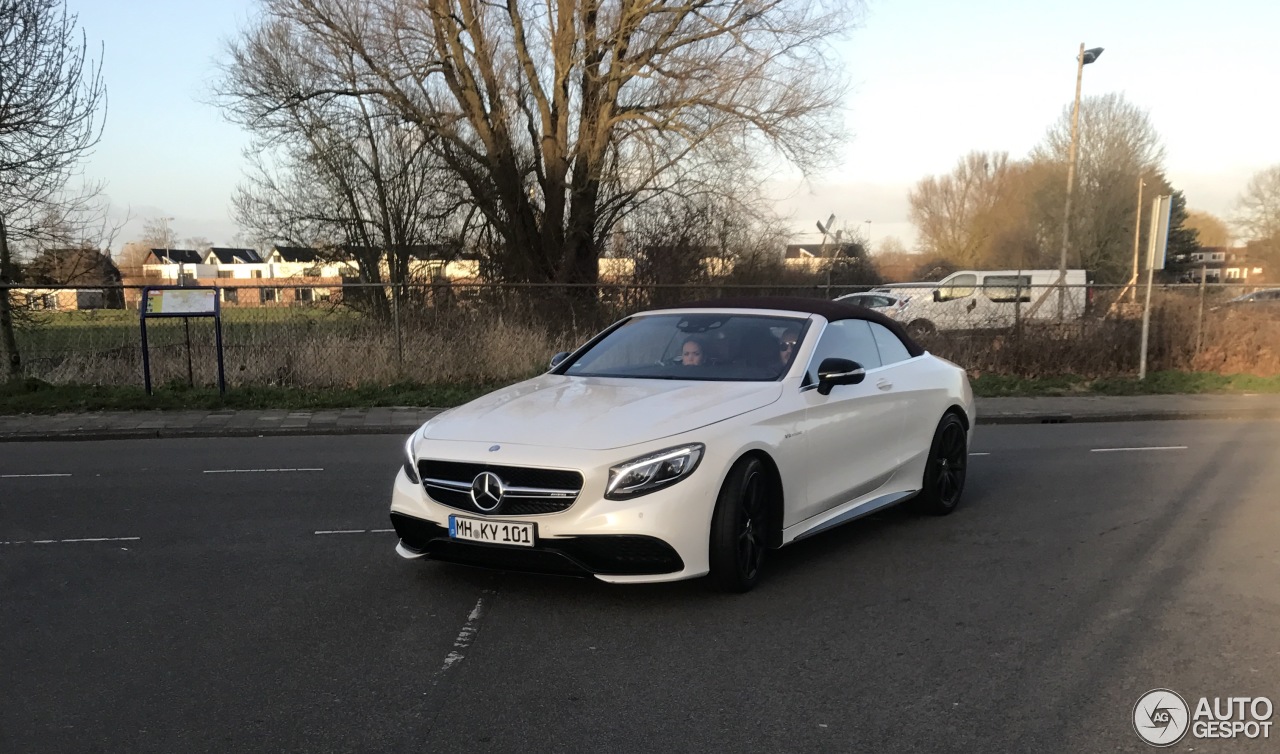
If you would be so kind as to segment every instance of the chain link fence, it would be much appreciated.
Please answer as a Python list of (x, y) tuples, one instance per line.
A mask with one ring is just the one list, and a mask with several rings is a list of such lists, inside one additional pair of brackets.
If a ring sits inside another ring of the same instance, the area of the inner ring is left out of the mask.
[[(1137, 374), (1145, 290), (1110, 287), (1059, 289), (1053, 287), (940, 289), (935, 286), (872, 288), (823, 285), (603, 285), (438, 284), (406, 286), (290, 284), (286, 289), (221, 287), (224, 352), (228, 386), (344, 387), (406, 383), (501, 383), (544, 371), (552, 353), (575, 348), (607, 325), (633, 312), (700, 299), (751, 296), (793, 296), (827, 299), (852, 296), (902, 322), (929, 351), (967, 368), (972, 373), (1031, 377), (1069, 374), (1092, 378)], [(142, 361), (138, 306), (140, 289), (60, 288), (10, 290), (25, 375), (54, 384), (141, 385)], [(1148, 368), (1280, 375), (1280, 301), (1230, 302), (1255, 289), (1232, 285), (1157, 285), (1152, 295)], [(148, 320), (152, 377), (157, 385), (174, 382), (215, 385), (217, 355), (211, 318)]]

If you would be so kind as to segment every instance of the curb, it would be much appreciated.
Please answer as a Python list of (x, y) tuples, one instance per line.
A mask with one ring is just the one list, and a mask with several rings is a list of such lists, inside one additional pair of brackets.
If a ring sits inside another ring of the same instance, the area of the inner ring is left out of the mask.
[(170, 428), (39, 431), (24, 431), (0, 434), (0, 443), (39, 441), (43, 442), (164, 439), (235, 438), (316, 436), (403, 434), (407, 436), (419, 425), (409, 426), (378, 425), (363, 427), (221, 428)]
[(1219, 420), (1241, 421), (1246, 420), (1280, 420), (1280, 410), (1256, 410), (1234, 409), (1202, 410), (1189, 409), (1185, 410), (1114, 412), (1092, 412), (1079, 414), (1059, 413), (998, 414), (978, 417), (977, 425), (1092, 423), (1155, 421)]

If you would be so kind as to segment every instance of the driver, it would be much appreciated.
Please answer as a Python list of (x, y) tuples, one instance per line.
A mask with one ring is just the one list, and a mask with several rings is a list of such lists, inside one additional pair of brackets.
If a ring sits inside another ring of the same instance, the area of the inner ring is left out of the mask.
[(684, 366), (699, 366), (703, 364), (703, 350), (700, 342), (693, 338), (689, 338), (684, 343), (682, 347), (681, 362)]

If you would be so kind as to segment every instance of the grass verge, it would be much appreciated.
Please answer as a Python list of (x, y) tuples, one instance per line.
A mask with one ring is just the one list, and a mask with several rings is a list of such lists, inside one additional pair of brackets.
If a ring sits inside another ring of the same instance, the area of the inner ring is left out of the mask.
[[(300, 388), (248, 387), (229, 389), (224, 399), (212, 388), (189, 388), (182, 383), (162, 386), (151, 397), (139, 386), (113, 386), (55, 385), (31, 379), (21, 382), (0, 383), (0, 414), (195, 409), (275, 409), (308, 410), (389, 406), (453, 407), (503, 386), (503, 383), (479, 384), (425, 384), (409, 383), (349, 388)], [(1069, 375), (1037, 378), (984, 375), (971, 380), (975, 394), (982, 397), (1035, 397), (1040, 396), (1235, 393), (1280, 393), (1280, 378), (1166, 371), (1151, 373), (1144, 382), (1132, 377), (1088, 378)]]

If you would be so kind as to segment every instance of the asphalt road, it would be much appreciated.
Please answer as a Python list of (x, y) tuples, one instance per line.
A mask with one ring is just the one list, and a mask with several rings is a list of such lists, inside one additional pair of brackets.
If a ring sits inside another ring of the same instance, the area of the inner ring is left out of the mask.
[[(381, 436), (7, 444), (0, 455), (0, 752), (744, 751), (1147, 751), (1130, 725), (1134, 704), (1149, 688), (1173, 688), (1194, 706), (1199, 697), (1266, 696), (1280, 705), (1280, 422), (1197, 422), (980, 427), (963, 507), (949, 518), (920, 518), (896, 509), (771, 554), (765, 583), (747, 596), (714, 595), (702, 582), (632, 587), (474, 570), (395, 557), (385, 509), (403, 437)], [(1184, 739), (1173, 751), (1272, 751), (1280, 731), (1267, 741)]]

